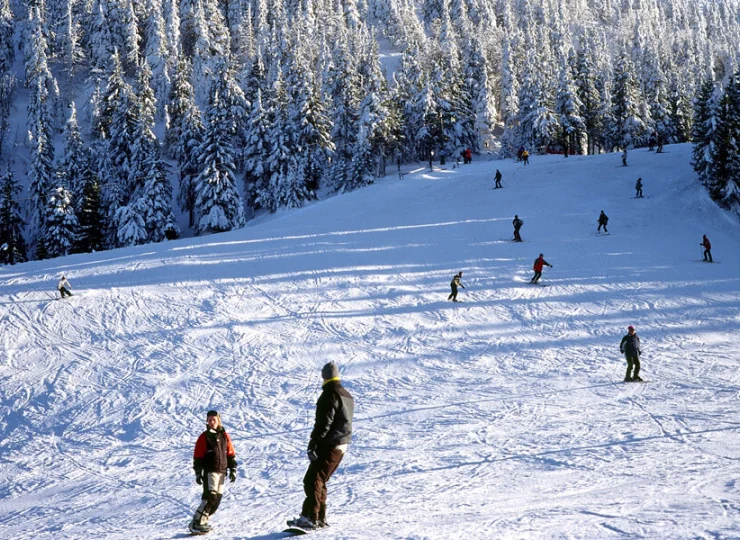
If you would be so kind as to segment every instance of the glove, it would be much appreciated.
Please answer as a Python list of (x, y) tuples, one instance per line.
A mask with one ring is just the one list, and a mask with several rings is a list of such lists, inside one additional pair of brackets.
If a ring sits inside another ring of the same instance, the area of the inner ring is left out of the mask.
[(203, 481), (203, 471), (199, 469), (195, 471), (196, 477), (196, 482), (198, 485), (202, 485)]
[(316, 443), (311, 442), (308, 446), (307, 453), (308, 460), (312, 462), (318, 459), (318, 455), (316, 451), (317, 447)]
[(231, 483), (234, 483), (236, 479), (237, 475), (236, 474), (236, 470), (235, 468), (231, 468), (230, 470), (229, 468), (229, 479)]

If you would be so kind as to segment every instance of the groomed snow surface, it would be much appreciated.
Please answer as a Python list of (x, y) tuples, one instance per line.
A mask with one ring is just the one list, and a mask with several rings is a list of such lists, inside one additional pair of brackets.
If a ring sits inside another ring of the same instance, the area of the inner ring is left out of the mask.
[[(632, 150), (624, 168), (618, 153), (589, 157), (533, 156), (529, 165), (476, 157), (472, 165), (389, 177), (365, 189), (259, 219), (231, 233), (0, 268), (0, 537), (17, 540), (74, 538), (139, 539), (182, 538), (201, 494), (192, 470), (192, 449), (210, 408), (218, 409), (235, 444), (239, 465), (237, 483), (229, 485), (208, 539), (273, 539), (300, 510), (306, 446), (320, 389), (320, 366), (333, 359), (356, 402), (355, 439), (329, 487), (329, 528), (313, 534), (321, 539), (740, 538), (740, 270), (740, 223), (709, 200), (690, 168), (691, 145), (671, 146), (661, 154)], [(632, 323), (643, 345), (643, 383), (622, 383), (626, 364), (617, 346)], [(74, 286), (74, 298), (52, 302), (49, 297), (64, 272)], [(539, 252), (555, 267), (545, 269), (540, 287), (528, 283)], [(464, 272), (458, 305), (447, 301), (450, 279), (459, 269)], [(701, 263), (703, 233), (712, 240), (715, 264)], [(523, 217), (523, 243), (511, 243), (513, 214)], [(595, 236), (601, 209), (609, 216), (609, 236)], [(643, 177), (645, 199), (633, 199), (636, 177)], [(505, 189), (492, 190), (496, 167), (502, 171)]]

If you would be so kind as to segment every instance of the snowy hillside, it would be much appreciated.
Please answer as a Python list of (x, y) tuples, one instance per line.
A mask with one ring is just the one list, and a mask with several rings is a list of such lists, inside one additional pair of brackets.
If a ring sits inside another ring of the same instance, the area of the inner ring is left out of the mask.
[[(248, 227), (230, 233), (0, 268), (0, 539), (104, 538), (121, 540), (183, 538), (200, 493), (191, 468), (193, 446), (210, 408), (218, 409), (234, 441), (240, 466), (237, 482), (229, 485), (209, 539), (277, 539), (286, 519), (299, 514), (307, 443), (324, 362), (335, 360), (356, 403), (355, 440), (329, 487), (329, 529), (314, 533), (320, 539), (436, 538), (740, 538), (740, 372), (740, 223), (714, 205), (693, 177), (690, 146), (666, 146), (666, 154), (632, 151), (624, 168), (617, 154), (585, 157), (534, 156), (529, 167), (510, 161), (478, 161), (455, 170), (409, 172), (402, 181), (392, 176), (363, 190), (250, 222)], [(630, 323), (642, 339), (644, 384), (622, 382), (626, 366), (618, 345)], [(57, 302), (49, 298), (63, 272), (73, 285), (75, 297)], [(532, 262), (540, 252), (554, 267), (545, 269), (541, 286), (530, 285)], [(459, 305), (446, 301), (449, 281), (458, 270), (464, 271)], [(702, 233), (712, 240), (715, 265), (700, 262)], [(523, 217), (523, 243), (511, 243), (513, 214)], [(609, 215), (609, 236), (595, 236), (601, 209)], [(633, 199), (636, 177), (643, 177), (646, 199)], [(505, 189), (492, 190), (495, 168), (502, 170)]]

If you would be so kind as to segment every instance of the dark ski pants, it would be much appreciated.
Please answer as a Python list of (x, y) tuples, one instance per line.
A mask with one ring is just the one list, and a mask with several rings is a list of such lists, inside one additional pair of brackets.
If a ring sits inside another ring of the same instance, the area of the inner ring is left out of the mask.
[(193, 521), (201, 525), (205, 525), (218, 508), (222, 499), (225, 483), (225, 474), (217, 473), (213, 472), (204, 474), (203, 479), (203, 493), (201, 498), (201, 502), (194, 515)]
[(448, 295), (448, 300), (450, 300), (457, 301), (458, 287), (453, 285), (452, 287), (451, 285), (451, 292), (449, 296)]
[(519, 229), (515, 229), (514, 232), (514, 241), (518, 242), (522, 242), (521, 235), (520, 237)]
[(61, 293), (61, 298), (64, 298), (66, 294), (67, 295), (71, 297), (72, 295), (72, 293), (64, 287), (62, 287), (59, 289), (60, 295)]
[(642, 189), (640, 188), (636, 190), (636, 198), (642, 198), (643, 196)]
[[(632, 356), (626, 356), (627, 364), (627, 369), (625, 377), (626, 380), (632, 379), (638, 377), (640, 369), (639, 355)], [(634, 367), (634, 371), (631, 376), (631, 374)]]
[(704, 252), (704, 261), (713, 262), (711, 252), (711, 250), (707, 249)]
[(542, 273), (541, 271), (535, 271), (533, 278), (532, 277), (531, 283), (537, 283), (541, 277)]
[(315, 523), (326, 520), (326, 509), (327, 491), (326, 484), (341, 462), (345, 453), (335, 448), (330, 450), (326, 453), (322, 452), (316, 460), (311, 462), (303, 480), (306, 497), (303, 503), (301, 515), (306, 517)]
[(599, 232), (603, 225), (604, 231), (604, 232), (608, 232), (606, 225), (607, 224), (601, 223), (599, 223), (599, 228), (598, 226), (597, 232)]

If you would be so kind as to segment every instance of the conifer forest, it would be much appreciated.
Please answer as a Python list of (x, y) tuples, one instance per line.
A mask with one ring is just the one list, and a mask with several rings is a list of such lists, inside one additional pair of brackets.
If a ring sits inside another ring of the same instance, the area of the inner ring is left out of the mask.
[(358, 189), (410, 162), (455, 161), (468, 147), (475, 156), (513, 157), (522, 145), (532, 153), (594, 154), (691, 141), (697, 179), (720, 205), (740, 214), (740, 0), (271, 0), (0, 0), (0, 263), (7, 264), (233, 230), (242, 227), (258, 213), (299, 207), (316, 197)]

